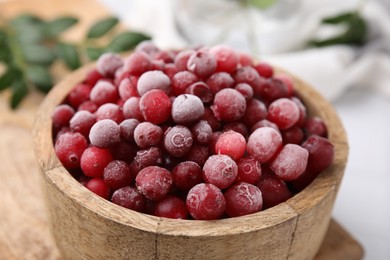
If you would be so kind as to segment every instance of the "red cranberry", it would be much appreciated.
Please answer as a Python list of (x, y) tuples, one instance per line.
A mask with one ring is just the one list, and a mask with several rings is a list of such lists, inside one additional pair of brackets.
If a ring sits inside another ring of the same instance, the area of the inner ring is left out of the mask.
[(131, 173), (130, 167), (126, 162), (118, 160), (113, 160), (104, 168), (103, 177), (104, 181), (106, 185), (115, 190), (126, 186), (130, 185), (133, 180), (134, 180), (134, 176)]
[(139, 108), (142, 115), (145, 120), (155, 124), (160, 124), (164, 122), (169, 118), (171, 111), (172, 104), (170, 99), (166, 93), (159, 89), (155, 89), (149, 91), (142, 96), (139, 103)]
[(162, 138), (163, 134), (162, 128), (158, 126), (148, 122), (143, 122), (139, 124), (135, 127), (134, 134), (134, 139), (139, 148), (146, 148), (152, 146), (157, 146), (160, 142)]
[(231, 75), (225, 72), (219, 72), (212, 74), (207, 80), (206, 82), (210, 89), (213, 94), (215, 94), (219, 92), (221, 90), (227, 88), (232, 88), (234, 85), (234, 80), (231, 76)]
[(294, 102), (289, 99), (285, 98), (280, 98), (282, 99), (278, 99), (271, 103), (268, 109), (268, 120), (269, 120), (275, 123), (281, 129), (285, 129), (289, 128), (295, 124), (298, 121), (299, 117), (299, 110), (298, 106)]
[(251, 156), (246, 156), (237, 161), (238, 170), (238, 174), (236, 179), (235, 182), (244, 182), (252, 184), (257, 184), (261, 178), (262, 172), (260, 163), (253, 157)]
[(198, 77), (194, 74), (192, 72), (186, 71), (180, 71), (173, 76), (172, 81), (172, 94), (177, 96), (181, 94), (184, 94), (186, 88), (190, 86), (192, 84), (198, 81)]
[(187, 219), (188, 217), (188, 213), (187, 209), (186, 204), (183, 200), (177, 197), (173, 196), (167, 196), (164, 198), (156, 202), (154, 210), (154, 215), (161, 217), (176, 219)]
[(136, 188), (131, 186), (127, 186), (122, 188), (115, 191), (112, 196), (111, 201), (116, 204), (126, 208), (140, 212), (144, 212), (146, 209), (146, 199)]
[(225, 155), (213, 155), (208, 158), (203, 167), (203, 176), (206, 182), (213, 184), (219, 188), (224, 189), (228, 187), (233, 183), (237, 176), (238, 172), (238, 168), (236, 163), (229, 156)]
[(75, 114), (70, 121), (70, 127), (74, 132), (78, 132), (88, 138), (91, 127), (96, 123), (96, 116), (88, 111), (82, 110), (84, 111), (79, 111), (75, 113)]
[(175, 186), (180, 189), (187, 191), (189, 190), (197, 184), (201, 183), (203, 180), (202, 174), (202, 170), (198, 164), (192, 161), (184, 161), (175, 166), (172, 171), (172, 175)]
[(207, 78), (216, 70), (217, 66), (217, 62), (213, 55), (207, 52), (203, 51), (197, 51), (190, 56), (187, 63), (187, 69), (195, 74), (199, 77), (203, 79)]
[(98, 105), (102, 105), (106, 103), (114, 103), (118, 100), (119, 96), (117, 88), (112, 84), (106, 81), (99, 81), (90, 92), (90, 97), (91, 101), (92, 101)]
[(124, 70), (132, 74), (132, 75), (139, 76), (143, 73), (149, 70), (151, 67), (152, 62), (150, 56), (146, 53), (142, 51), (137, 51), (139, 52), (133, 52), (124, 62)]
[(260, 181), (257, 185), (261, 191), (263, 196), (263, 208), (266, 209), (272, 207), (281, 203), (292, 197), (292, 194), (288, 188), (284, 181), (281, 180), (275, 176), (268, 174), (264, 174), (261, 179)]
[(148, 166), (140, 171), (137, 175), (136, 180), (136, 186), (139, 191), (147, 198), (151, 200), (160, 200), (171, 190), (173, 181), (171, 173), (167, 170), (163, 168), (156, 166)]
[[(223, 121), (229, 122), (238, 120), (243, 117), (246, 109), (246, 101), (244, 97), (241, 93), (234, 89), (223, 89), (216, 94), (214, 100), (213, 104), (211, 108), (215, 116), (218, 120)], [(231, 102), (226, 102), (227, 99)]]
[(239, 60), (239, 56), (238, 55), (234, 50), (229, 47), (225, 45), (217, 45), (213, 47), (209, 50), (209, 51), (215, 58), (217, 62), (217, 66), (216, 70), (218, 71), (222, 71), (230, 73), (234, 72), (238, 65)]
[(149, 71), (142, 74), (139, 78), (137, 85), (137, 90), (140, 96), (144, 95), (146, 93), (151, 90), (156, 89), (158, 89), (168, 94), (170, 93), (170, 86), (171, 82), (169, 77), (162, 72), (160, 71), (155, 70), (153, 71)]
[(116, 70), (122, 66), (123, 66), (123, 61), (121, 57), (117, 54), (111, 53), (105, 53), (101, 55), (97, 61), (96, 66), (97, 71), (102, 75), (106, 77), (113, 77), (115, 73)]
[(239, 133), (232, 131), (226, 131), (228, 132), (223, 132), (219, 137), (215, 145), (215, 150), (216, 154), (222, 154), (230, 156), (233, 160), (237, 161), (239, 159), (244, 155), (246, 148), (246, 141), (244, 137), (244, 136)]
[(86, 140), (84, 136), (79, 133), (73, 133), (69, 132), (71, 133), (66, 133), (59, 135), (55, 143), (54, 148), (57, 156), (65, 168), (69, 169), (76, 168), (80, 166), (80, 160), (82, 156), (83, 152), (84, 152), (88, 145)]
[(122, 80), (119, 85), (118, 88), (119, 95), (122, 100), (127, 100), (131, 97), (134, 97), (138, 96), (137, 88), (136, 87), (131, 81), (129, 78), (126, 78)]
[(242, 182), (232, 186), (228, 188), (224, 195), (226, 203), (226, 213), (231, 217), (236, 217), (245, 215), (257, 212), (261, 210), (263, 205), (262, 193), (258, 187), (248, 183)]
[(67, 98), (67, 102), (74, 108), (77, 108), (83, 103), (89, 100), (90, 98), (90, 94), (93, 85), (83, 84), (79, 84), (68, 94)]
[(167, 152), (176, 157), (180, 157), (186, 154), (190, 149), (193, 143), (193, 140), (191, 132), (188, 128), (184, 126), (176, 125), (168, 130), (165, 134), (164, 139), (164, 147), (167, 151)]
[(128, 119), (134, 118), (140, 121), (143, 121), (144, 119), (142, 113), (141, 113), (139, 104), (140, 102), (140, 98), (138, 97), (130, 97), (123, 105), (123, 113), (125, 118)]
[(200, 100), (204, 103), (208, 103), (212, 101), (213, 99), (213, 95), (208, 85), (203, 82), (199, 81), (192, 84), (190, 86), (186, 88), (184, 93), (194, 95), (200, 98)]
[(268, 162), (282, 147), (282, 138), (279, 132), (274, 129), (270, 127), (261, 127), (254, 131), (250, 136), (247, 143), (247, 152), (251, 155), (261, 163)]
[(85, 187), (96, 194), (105, 199), (108, 199), (109, 197), (110, 191), (108, 186), (104, 183), (103, 179), (99, 178), (92, 178), (86, 183)]
[(91, 146), (84, 151), (81, 157), (80, 166), (86, 176), (91, 177), (102, 177), (104, 172), (104, 168), (113, 160), (112, 156), (108, 150), (100, 148), (93, 146)]
[(95, 113), (97, 121), (98, 120), (99, 121), (105, 119), (110, 119), (114, 121), (119, 124), (120, 123), (124, 120), (123, 110), (122, 109), (119, 105), (110, 103), (106, 103), (106, 104), (101, 105)]
[(55, 130), (60, 130), (60, 128), (70, 125), (69, 124), (70, 119), (74, 116), (75, 112), (75, 111), (71, 106), (64, 104), (63, 104), (56, 107), (52, 116), (53, 125)]
[(304, 128), (307, 135), (316, 135), (324, 137), (327, 137), (327, 128), (324, 122), (321, 118), (317, 117), (313, 117), (307, 119), (304, 125)]

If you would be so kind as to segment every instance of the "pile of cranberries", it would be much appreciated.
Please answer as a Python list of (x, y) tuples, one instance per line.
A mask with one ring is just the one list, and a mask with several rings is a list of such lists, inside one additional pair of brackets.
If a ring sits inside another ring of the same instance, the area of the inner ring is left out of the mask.
[(317, 175), (332, 163), (334, 152), (333, 146), (327, 138), (327, 127), (320, 118), (308, 116), (304, 105), (295, 92), (293, 80), (286, 75), (275, 75), (272, 67), (264, 62), (254, 63), (252, 58), (223, 45), (206, 48), (162, 51), (150, 42), (143, 42), (125, 59), (109, 52), (100, 57), (94, 70), (90, 71), (82, 83), (77, 84), (63, 103), (56, 108), (52, 117), (55, 152), (66, 169), (83, 185), (100, 196), (126, 208), (162, 217), (207, 220), (246, 215), (274, 206), (288, 199), (308, 185)]

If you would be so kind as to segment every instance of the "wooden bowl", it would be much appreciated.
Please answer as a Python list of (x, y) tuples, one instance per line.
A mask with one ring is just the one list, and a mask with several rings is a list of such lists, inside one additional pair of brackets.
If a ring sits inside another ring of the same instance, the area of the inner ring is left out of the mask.
[(33, 134), (35, 153), (42, 171), (43, 183), (50, 219), (51, 228), (58, 246), (64, 258), (69, 259), (273, 259), (312, 259), (320, 247), (327, 230), (337, 192), (345, 169), (348, 153), (347, 137), (341, 122), (334, 109), (318, 92), (302, 81), (294, 77), (296, 87), (310, 114), (320, 116), (328, 125), (329, 137), (335, 148), (335, 156), (333, 165), (315, 179), (308, 187), (285, 202), (266, 210), (246, 216), (212, 221), (180, 220), (161, 218), (129, 210), (103, 199), (89, 191), (70, 175), (55, 155), (52, 139), (52, 123), (51, 116), (56, 106), (61, 103), (72, 88), (83, 79), (93, 65), (82, 68), (71, 74), (54, 88), (44, 100), (37, 115)]

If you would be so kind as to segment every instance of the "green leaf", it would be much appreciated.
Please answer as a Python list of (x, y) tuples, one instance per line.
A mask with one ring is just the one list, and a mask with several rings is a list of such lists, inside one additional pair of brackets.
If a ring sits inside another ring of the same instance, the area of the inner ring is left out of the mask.
[(46, 93), (52, 88), (53, 84), (52, 78), (47, 68), (38, 65), (34, 65), (29, 67), (26, 69), (26, 75), (27, 79), (33, 83), (37, 88), (39, 90), (45, 93)]
[(21, 43), (30, 44), (36, 44), (43, 40), (45, 35), (44, 30), (44, 25), (42, 24), (24, 24), (15, 28), (16, 36), (18, 38)]
[(7, 61), (9, 56), (9, 49), (7, 41), (7, 35), (4, 30), (0, 29), (0, 62), (3, 61)]
[(337, 24), (348, 21), (354, 14), (353, 12), (347, 12), (339, 15), (328, 17), (323, 19), (322, 22), (322, 23), (327, 24)]
[(53, 62), (56, 57), (55, 56), (51, 49), (45, 46), (36, 44), (23, 44), (22, 42), (22, 52), (24, 57), (28, 64), (29, 63), (34, 64), (49, 65)]
[(150, 37), (144, 34), (136, 32), (122, 32), (113, 38), (113, 39), (109, 44), (107, 48), (107, 51), (116, 52), (122, 52), (130, 50), (137, 46), (139, 43), (145, 40), (149, 40), (151, 38)]
[(1, 91), (11, 86), (15, 79), (19, 77), (20, 77), (21, 73), (19, 70), (11, 66), (9, 66), (6, 71), (0, 78), (0, 91)]
[(87, 34), (87, 38), (98, 38), (102, 36), (112, 29), (112, 28), (116, 26), (118, 22), (118, 19), (114, 17), (110, 17), (99, 21), (93, 25), (92, 25)]
[(77, 49), (74, 45), (66, 43), (59, 43), (57, 46), (58, 53), (68, 67), (70, 69), (74, 70), (80, 67), (81, 63)]
[(11, 102), (10, 104), (12, 109), (18, 108), (17, 107), (23, 99), (28, 93), (28, 88), (26, 83), (22, 78), (18, 78), (20, 79), (15, 80), (12, 85), (12, 91)]
[(78, 23), (78, 19), (73, 17), (65, 16), (67, 17), (60, 17), (50, 21), (46, 23), (45, 28), (46, 35), (50, 37), (56, 37), (63, 32)]
[(265, 9), (268, 8), (274, 4), (275, 4), (276, 0), (248, 0), (249, 4), (250, 4), (256, 7), (261, 9)]
[(37, 16), (30, 14), (22, 14), (13, 19), (9, 22), (12, 26), (16, 28), (16, 27), (23, 26), (27, 24), (36, 24), (43, 23), (43, 21)]
[(104, 49), (102, 48), (91, 47), (87, 47), (86, 50), (87, 55), (89, 59), (95, 61), (93, 60), (97, 60), (104, 52)]

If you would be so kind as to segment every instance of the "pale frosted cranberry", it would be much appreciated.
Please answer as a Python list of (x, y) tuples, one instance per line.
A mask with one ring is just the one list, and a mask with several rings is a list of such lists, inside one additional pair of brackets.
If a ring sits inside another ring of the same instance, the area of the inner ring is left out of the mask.
[(66, 104), (63, 104), (56, 107), (52, 116), (53, 125), (55, 130), (58, 130), (63, 127), (68, 126), (71, 119), (74, 115), (75, 114), (75, 110), (70, 106)]
[(94, 193), (105, 199), (108, 199), (110, 191), (109, 188), (104, 182), (102, 178), (91, 178), (84, 186)]
[(139, 76), (143, 73), (149, 70), (150, 70), (152, 62), (150, 56), (146, 53), (142, 51), (137, 51), (139, 52), (134, 52), (127, 57), (124, 62), (124, 70), (127, 72), (131, 73), (132, 75)]
[(327, 128), (325, 123), (321, 118), (317, 117), (312, 117), (307, 119), (304, 125), (304, 130), (305, 128), (306, 135), (319, 135), (317, 136), (327, 137)]
[(198, 81), (198, 77), (196, 75), (191, 72), (187, 71), (180, 71), (173, 76), (172, 81), (172, 95), (176, 95), (177, 96), (181, 94), (184, 94), (186, 88), (190, 86), (192, 84)]
[(259, 85), (255, 88), (254, 87), (254, 91), (255, 97), (260, 98), (267, 102), (271, 102), (275, 100), (280, 98), (284, 98), (289, 96), (288, 88), (286, 84), (282, 81), (278, 79), (272, 78), (266, 79), (262, 78)]
[(249, 136), (247, 144), (247, 152), (251, 155), (257, 160), (261, 163), (268, 162), (282, 147), (282, 139), (281, 135), (278, 131), (273, 128), (269, 127), (262, 127), (257, 129)]
[(253, 157), (251, 156), (246, 156), (237, 161), (238, 170), (238, 174), (236, 179), (235, 182), (244, 182), (252, 184), (257, 184), (261, 178), (262, 172), (260, 163)]
[(159, 51), (153, 55), (154, 60), (160, 60), (167, 64), (169, 63), (173, 63), (174, 61), (175, 56), (173, 52), (174, 51), (166, 50), (161, 50)]
[(233, 77), (235, 81), (236, 84), (241, 83), (245, 83), (249, 84), (255, 91), (257, 89), (261, 81), (261, 79), (258, 73), (253, 67), (249, 66), (245, 66), (236, 70)]
[(244, 136), (239, 133), (232, 131), (226, 131), (228, 132), (223, 132), (219, 137), (215, 145), (215, 150), (216, 154), (222, 154), (230, 156), (235, 161), (239, 159), (244, 155), (246, 148), (246, 141), (244, 137)]
[(136, 154), (137, 150), (137, 148), (135, 144), (127, 142), (119, 142), (110, 147), (110, 152), (112, 155), (114, 159), (124, 161), (128, 163), (132, 162)]
[(286, 74), (277, 74), (279, 75), (275, 75), (274, 78), (279, 80), (283, 82), (287, 87), (288, 91), (287, 90), (288, 96), (289, 96), (293, 95), (295, 90), (294, 83), (294, 81), (291, 76), (290, 76)]
[(298, 106), (294, 102), (289, 99), (285, 98), (281, 98), (276, 100), (272, 102), (268, 108), (268, 114), (267, 119), (275, 123), (281, 129), (286, 129), (291, 127), (292, 126), (298, 121), (299, 117), (299, 110)]
[(275, 123), (268, 121), (270, 120), (264, 119), (262, 120), (261, 120), (254, 124), (251, 129), (251, 133), (252, 133), (257, 129), (263, 127), (270, 127), (274, 129), (279, 132), (280, 132), (279, 128), (278, 127)]
[(98, 72), (102, 75), (106, 77), (113, 77), (117, 69), (123, 66), (123, 61), (121, 57), (117, 54), (111, 53), (103, 53), (98, 59), (96, 64), (96, 68)]
[(297, 126), (302, 127), (304, 124), (307, 117), (307, 112), (306, 108), (300, 99), (294, 96), (294, 97), (289, 98), (295, 103), (296, 103), (299, 109), (299, 118), (297, 122), (296, 123)]
[(86, 176), (91, 177), (102, 177), (104, 172), (104, 168), (113, 160), (112, 156), (108, 150), (100, 148), (93, 146), (86, 148), (81, 157), (80, 164), (81, 168)]
[(228, 188), (224, 195), (226, 203), (226, 213), (231, 217), (236, 217), (251, 214), (257, 212), (261, 210), (263, 205), (262, 193), (258, 187), (249, 183), (241, 182), (232, 186)]
[(135, 127), (134, 134), (134, 139), (139, 148), (146, 148), (152, 146), (157, 146), (160, 142), (162, 138), (163, 134), (163, 132), (162, 128), (156, 125), (149, 122), (143, 122), (139, 124)]
[(237, 165), (233, 159), (226, 155), (221, 154), (215, 155), (209, 157), (205, 163), (203, 167), (203, 176), (206, 182), (213, 184), (219, 188), (224, 189), (228, 187), (233, 183), (236, 178), (238, 173), (238, 169)]
[(120, 140), (120, 128), (118, 124), (114, 121), (110, 119), (104, 119), (100, 121), (98, 121), (94, 124), (90, 130), (89, 137), (91, 144), (95, 146), (103, 148), (107, 148), (114, 144), (119, 142)]
[(155, 71), (153, 70), (164, 71), (165, 65), (165, 64), (163, 60), (152, 60), (152, 61), (151, 69), (149, 70)]
[(212, 184), (206, 183), (200, 183), (195, 186), (189, 191), (187, 195), (186, 202), (187, 208), (192, 217), (196, 220), (210, 220), (217, 219), (221, 218), (225, 210), (226, 203), (222, 192), (219, 188)]
[(68, 132), (70, 133), (65, 133), (58, 136), (54, 147), (56, 154), (58, 158), (64, 166), (65, 168), (69, 169), (76, 168), (80, 166), (80, 160), (84, 151), (88, 147), (87, 142), (84, 136), (79, 133), (74, 133)]
[(105, 181), (106, 185), (115, 190), (126, 186), (130, 185), (133, 180), (134, 180), (134, 176), (131, 173), (130, 167), (126, 162), (119, 160), (113, 160), (104, 168), (103, 177), (104, 183)]
[(92, 113), (95, 113), (97, 111), (98, 107), (99, 106), (95, 103), (89, 100), (90, 101), (86, 101), (79, 105), (81, 106), (78, 107), (78, 111), (84, 111), (82, 110), (88, 111)]
[(259, 74), (261, 76), (265, 78), (271, 78), (273, 76), (274, 72), (274, 71), (271, 65), (270, 65), (267, 63), (261, 62), (257, 64), (254, 67)]
[(75, 86), (75, 88), (70, 91), (66, 99), (67, 99), (67, 101), (73, 108), (77, 108), (83, 103), (89, 100), (90, 98), (90, 93), (92, 89), (92, 86), (87, 84), (79, 84)]
[(253, 64), (253, 59), (249, 54), (242, 52), (238, 52), (239, 58), (239, 63), (243, 66), (252, 66)]
[(171, 82), (168, 76), (163, 73), (163, 72), (156, 70), (152, 71), (149, 71), (142, 74), (139, 78), (137, 84), (137, 90), (140, 96), (144, 95), (146, 93), (151, 90), (156, 89), (162, 90), (163, 91), (167, 94), (171, 93), (170, 92), (170, 86)]
[(194, 95), (188, 94), (182, 94), (175, 98), (174, 103), (173, 101), (171, 113), (173, 121), (178, 124), (186, 124), (194, 122), (198, 120), (203, 116), (204, 112), (204, 106), (200, 98)]
[(163, 70), (164, 74), (166, 74), (170, 79), (174, 78), (172, 77), (179, 72), (175, 65), (171, 63), (167, 63), (169, 64), (165, 64)]
[(160, 124), (166, 121), (170, 117), (172, 104), (170, 99), (167, 94), (163, 91), (158, 89), (154, 89), (149, 91), (142, 96), (139, 103), (140, 112), (145, 120), (155, 124)]
[(82, 110), (84, 111), (79, 111), (75, 113), (75, 114), (72, 118), (69, 123), (70, 127), (74, 132), (78, 132), (88, 138), (91, 127), (96, 123), (96, 116), (88, 111)]
[(218, 120), (229, 122), (238, 120), (243, 117), (246, 109), (246, 101), (244, 97), (241, 93), (234, 89), (223, 89), (218, 92), (215, 96), (213, 104), (211, 107), (211, 109)]
[(210, 89), (213, 94), (215, 94), (219, 92), (221, 90), (227, 88), (232, 88), (234, 85), (234, 80), (231, 76), (231, 75), (225, 72), (219, 72), (212, 74), (207, 80), (206, 82)]
[(253, 89), (249, 84), (245, 83), (240, 83), (235, 86), (235, 89), (241, 93), (245, 98), (246, 100), (250, 100), (252, 99), (254, 94)]
[(170, 191), (172, 187), (173, 181), (171, 173), (167, 170), (161, 167), (157, 166), (148, 166), (140, 171), (137, 175), (135, 180), (137, 189), (147, 198), (151, 200), (159, 200), (164, 198), (166, 194)]
[(217, 131), (220, 128), (221, 124), (218, 120), (214, 115), (212, 111), (209, 107), (205, 107), (204, 110), (204, 114), (201, 119), (207, 121), (209, 125), (210, 125), (213, 130), (213, 131)]
[(167, 130), (164, 137), (164, 147), (167, 151), (169, 153), (174, 156), (179, 157), (180, 157), (186, 154), (190, 149), (193, 143), (193, 138), (191, 132), (187, 127), (179, 125), (177, 125)]
[(210, 89), (208, 85), (205, 83), (200, 81), (192, 84), (188, 87), (186, 89), (184, 93), (194, 95), (200, 98), (200, 100), (204, 103), (208, 103), (212, 101), (213, 99), (213, 94)]
[(303, 142), (304, 138), (304, 132), (301, 128), (297, 126), (294, 126), (281, 132), (283, 139), (283, 143), (285, 144), (289, 143), (296, 144), (300, 144)]
[(239, 121), (234, 121), (236, 122), (232, 122), (224, 124), (222, 130), (223, 128), (223, 132), (232, 131), (239, 133), (246, 138), (248, 137), (248, 130), (247, 126), (243, 123)]
[(88, 85), (93, 86), (100, 80), (104, 78), (104, 76), (99, 73), (96, 69), (92, 69), (94, 70), (89, 71), (86, 76), (85, 80), (82, 82)]
[(178, 197), (172, 196), (167, 196), (161, 200), (157, 201), (154, 208), (154, 215), (160, 217), (170, 218), (175, 219), (188, 219), (188, 214), (189, 214), (187, 209), (186, 204), (183, 200)]
[(117, 190), (114, 192), (111, 198), (111, 201), (116, 204), (126, 208), (140, 212), (144, 212), (146, 208), (146, 199), (144, 195), (139, 192), (136, 188), (131, 186), (127, 186)]
[(235, 51), (231, 48), (229, 46), (223, 45), (217, 45), (212, 47), (209, 51), (215, 58), (217, 62), (217, 66), (216, 70), (231, 73), (237, 68), (239, 61), (239, 56), (236, 51)]
[(208, 123), (208, 122), (204, 120), (200, 120), (199, 122), (194, 125), (191, 129), (191, 131), (193, 135), (194, 141), (203, 144), (207, 144), (209, 141), (211, 137), (212, 131), (211, 127)]
[(163, 161), (162, 156), (162, 151), (157, 147), (151, 147), (146, 149), (137, 151), (133, 161), (130, 166), (133, 173), (137, 174), (140, 170), (146, 167), (150, 166), (154, 166), (161, 165)]
[(142, 51), (152, 56), (161, 50), (156, 46), (156, 44), (154, 42), (150, 41), (143, 41), (137, 45), (135, 49), (136, 52), (141, 51)]
[(138, 97), (130, 97), (123, 105), (123, 113), (125, 118), (128, 119), (134, 118), (140, 121), (143, 121), (144, 119), (142, 113), (141, 114), (139, 103), (140, 105), (140, 98)]
[(257, 99), (252, 99), (247, 102), (246, 109), (245, 113), (242, 119), (242, 120), (248, 127), (252, 127), (257, 122), (267, 118), (268, 111), (264, 103), (261, 101)]
[(134, 141), (134, 133), (135, 129), (138, 125), (140, 123), (137, 119), (133, 118), (129, 119), (127, 119), (121, 122), (119, 126), (120, 128), (120, 134), (121, 140), (127, 141), (131, 142)]
[(129, 78), (124, 78), (120, 83), (118, 87), (118, 90), (120, 98), (124, 100), (128, 100), (130, 97), (134, 97), (139, 96), (137, 91), (136, 87)]
[(116, 87), (112, 84), (109, 82), (100, 80), (94, 87), (93, 87), (90, 93), (90, 97), (91, 101), (92, 101), (98, 105), (101, 105), (107, 103), (115, 103), (119, 97), (118, 91)]
[(194, 51), (196, 50), (189, 49), (187, 50), (183, 50), (179, 52), (176, 56), (174, 60), (175, 67), (180, 71), (184, 71), (187, 69), (187, 65), (189, 57), (196, 52)]
[(189, 190), (196, 185), (202, 182), (203, 181), (202, 170), (200, 166), (196, 163), (192, 161), (185, 161), (178, 164), (173, 168), (172, 173), (173, 180), (176, 187), (185, 191)]
[(266, 209), (277, 205), (287, 200), (292, 197), (292, 194), (288, 188), (285, 182), (281, 180), (275, 176), (268, 174), (264, 174), (261, 179), (257, 185), (261, 191), (262, 192), (263, 200), (263, 208)]
[(270, 167), (277, 176), (281, 179), (285, 181), (291, 181), (296, 179), (302, 175), (305, 170), (307, 166), (308, 158), (309, 154), (307, 150), (298, 145), (294, 144), (286, 144), (278, 154), (275, 158), (270, 165)]
[(186, 160), (195, 162), (202, 167), (209, 156), (209, 150), (208, 146), (204, 145), (194, 144), (189, 151), (183, 158)]
[(207, 52), (203, 51), (197, 51), (191, 55), (188, 60), (187, 65), (187, 69), (195, 74), (199, 77), (203, 79), (208, 78), (209, 76), (213, 74), (217, 67), (217, 62), (213, 55)]
[(101, 105), (95, 113), (97, 121), (98, 121), (106, 119), (110, 119), (114, 121), (119, 124), (121, 122), (124, 120), (123, 110), (122, 109), (119, 105), (110, 103), (105, 104)]

